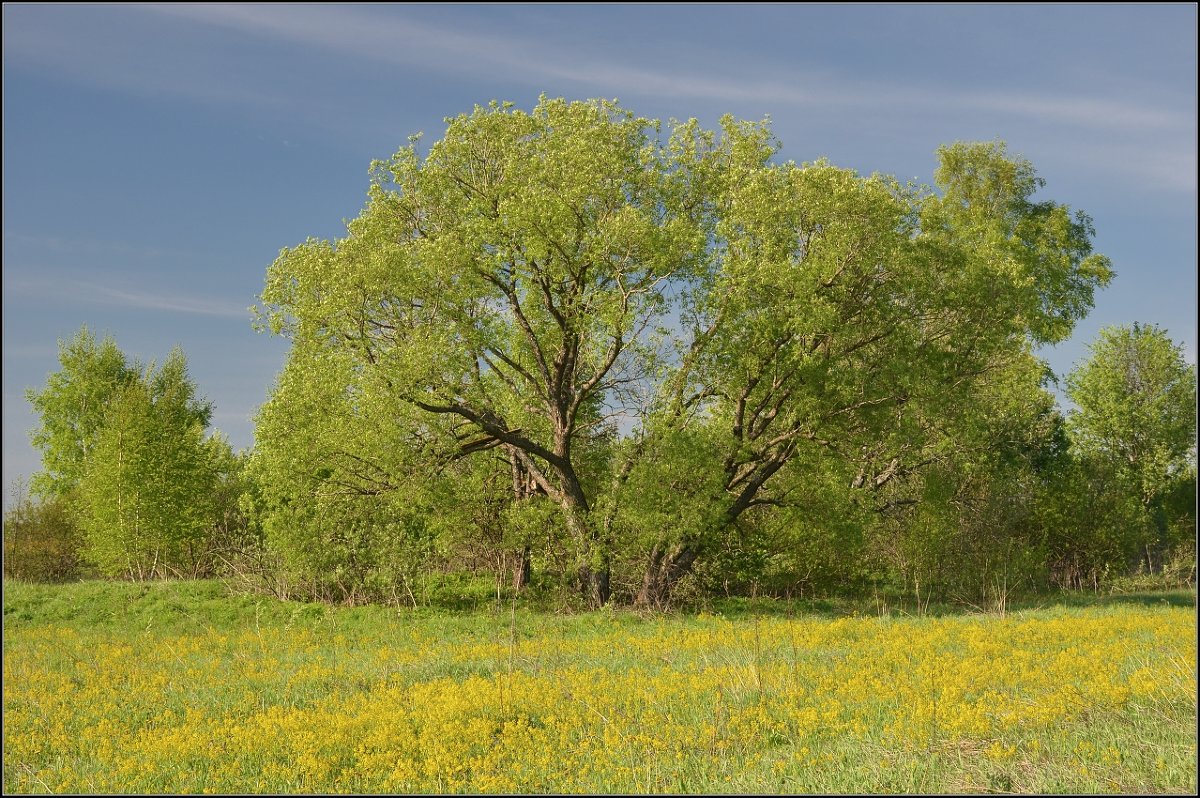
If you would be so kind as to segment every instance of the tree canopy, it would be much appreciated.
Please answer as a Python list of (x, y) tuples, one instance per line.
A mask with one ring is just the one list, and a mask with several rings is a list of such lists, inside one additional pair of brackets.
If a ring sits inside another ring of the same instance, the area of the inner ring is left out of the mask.
[(136, 381), (138, 376), (110, 335), (98, 342), (85, 325), (70, 341), (59, 341), (60, 370), (49, 375), (46, 386), (39, 391), (28, 390), (25, 395), (40, 419), (40, 426), (32, 432), (32, 444), (41, 452), (42, 470), (33, 476), (32, 487), (37, 494), (61, 496), (77, 487), (99, 430), (103, 425), (110, 398), (127, 385)]
[(1159, 326), (1134, 324), (1103, 328), (1091, 348), (1091, 357), (1068, 376), (1067, 391), (1076, 408), (1069, 418), (1075, 444), (1086, 453), (1107, 459), (1129, 474), (1146, 505), (1162, 492), (1169, 481), (1196, 464), (1196, 367), (1186, 362), (1182, 349)]
[(723, 119), (718, 130), (705, 130), (694, 120), (661, 125), (606, 101), (573, 102), (543, 98), (531, 112), (498, 102), (448, 120), (445, 136), (422, 153), (416, 137), (387, 162), (375, 162), (366, 206), (339, 241), (313, 240), (283, 251), (268, 271), (261, 319), (293, 342), (284, 376), (260, 416), (259, 470), (277, 483), (297, 486), (266, 499), (265, 516), (309, 512), (313, 502), (403, 496), (453, 483), (455, 464), (481, 455), (512, 470), (514, 502), (539, 497), (557, 506), (580, 587), (595, 605), (608, 601), (613, 556), (643, 563), (636, 600), (656, 604), (734, 529), (750, 535), (758, 516), (786, 508), (803, 514), (809, 483), (837, 474), (878, 511), (896, 504), (893, 484), (949, 456), (986, 404), (988, 375), (1027, 359), (1031, 345), (1064, 340), (1111, 275), (1107, 259), (1091, 252), (1091, 220), (1067, 206), (1033, 197), (1043, 184), (1031, 165), (995, 142), (941, 147), (933, 189), (817, 163), (781, 162), (768, 123)]

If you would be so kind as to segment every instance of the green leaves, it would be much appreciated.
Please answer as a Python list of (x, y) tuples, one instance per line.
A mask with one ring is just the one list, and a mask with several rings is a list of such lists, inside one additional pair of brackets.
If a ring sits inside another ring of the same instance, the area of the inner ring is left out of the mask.
[[(392, 415), (379, 423), (403, 424), (418, 409), (438, 451), (456, 443), (464, 455), (502, 444), (522, 451), (533, 479), (572, 518), (581, 518), (595, 498), (591, 487), (604, 481), (588, 470), (590, 447), (612, 431), (602, 412), (620, 403), (621, 390), (646, 379), (657, 352), (640, 339), (668, 316), (670, 283), (684, 279), (701, 262), (705, 237), (698, 215), (687, 208), (683, 158), (656, 140), (657, 126), (606, 101), (575, 103), (544, 98), (531, 113), (496, 103), (449, 120), (445, 136), (422, 158), (413, 142), (385, 164), (375, 164), (367, 206), (338, 242), (312, 242), (282, 253), (269, 272), (263, 299), (274, 328), (292, 336), (297, 364), (321, 348), (341, 363), (340, 390), (372, 400)], [(332, 417), (356, 428), (372, 407), (366, 403), (340, 405)], [(264, 412), (264, 424), (273, 425), (273, 413), (290, 414), (282, 392)], [(590, 535), (587, 522), (572, 527)]]
[(1104, 328), (1091, 348), (1091, 358), (1068, 375), (1067, 392), (1077, 408), (1068, 419), (1074, 445), (1089, 456), (1101, 458), (1129, 477), (1139, 489), (1143, 504), (1148, 505), (1169, 488), (1171, 480), (1195, 468), (1196, 436), (1196, 366), (1187, 364), (1180, 345), (1175, 344), (1161, 328), (1136, 324)]
[(48, 495), (72, 495), (75, 515), (84, 538), (84, 552), (105, 574), (144, 578), (181, 569), (193, 573), (199, 564), (207, 529), (214, 519), (213, 495), (221, 459), (227, 453), (203, 436), (212, 414), (211, 404), (198, 398), (182, 352), (174, 349), (160, 367), (129, 365), (111, 337), (98, 344), (84, 327), (72, 341), (60, 347), (61, 370), (50, 376), (46, 389), (28, 394), (43, 423), (34, 436), (34, 444), (42, 449), (45, 470), (34, 479)]
[(959, 143), (938, 149), (941, 164), (934, 176), (942, 196), (930, 198), (922, 207), (922, 235), (938, 249), (939, 259), (955, 254), (953, 268), (971, 279), (968, 290), (957, 293), (960, 303), (991, 309), (986, 322), (999, 333), (1026, 337), (1038, 344), (1059, 342), (1069, 337), (1075, 323), (1092, 308), (1094, 290), (1107, 284), (1112, 276), (1109, 259), (1092, 253), (1093, 224), (1087, 215), (1051, 201), (1033, 202), (1033, 194), (1045, 185), (1027, 160), (1009, 157), (1003, 143)]
[(78, 485), (97, 433), (104, 423), (109, 398), (138, 379), (137, 369), (130, 365), (110, 336), (98, 342), (85, 325), (71, 341), (59, 341), (60, 371), (49, 375), (46, 386), (40, 391), (28, 390), (25, 395), (40, 418), (40, 427), (32, 432), (32, 443), (42, 454), (42, 471), (34, 475), (32, 482), (34, 492), (48, 497), (65, 495)]
[[(669, 581), (687, 570), (699, 550), (749, 509), (777, 507), (800, 480), (789, 465), (839, 457), (852, 485), (875, 492), (960, 448), (974, 435), (966, 416), (995, 402), (985, 376), (1022, 360), (1032, 344), (1063, 340), (1111, 275), (1106, 259), (1091, 253), (1092, 224), (1084, 214), (1033, 197), (1043, 183), (1027, 160), (1010, 157), (1002, 143), (956, 144), (940, 149), (936, 191), (829, 165), (774, 162), (779, 146), (766, 123), (723, 118), (718, 130), (705, 130), (694, 120), (662, 126), (604, 100), (573, 102), (543, 97), (531, 112), (497, 102), (447, 120), (445, 135), (422, 153), (417, 140), (373, 168), (366, 206), (338, 242), (312, 241), (283, 252), (269, 270), (263, 297), (270, 326), (294, 340), (288, 370), (260, 420), (262, 461), (285, 476), (277, 507), (302, 505), (334, 482), (400, 496), (404, 468), (435, 472), (454, 456), (477, 457), (501, 446), (561, 512), (576, 551), (606, 563), (612, 528), (633, 529)], [(317, 452), (331, 476), (312, 486), (312, 453)]]

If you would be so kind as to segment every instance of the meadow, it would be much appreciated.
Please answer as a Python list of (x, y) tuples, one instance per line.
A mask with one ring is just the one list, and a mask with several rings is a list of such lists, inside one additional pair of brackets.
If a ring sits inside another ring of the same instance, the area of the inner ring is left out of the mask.
[(35, 585), (4, 582), (3, 783), (4, 793), (585, 792), (1037, 792), (1194, 793), (1197, 786), (1197, 653), (1195, 592), (1105, 597), (1021, 608), (1003, 614), (959, 613), (919, 617), (839, 606), (759, 601), (715, 606), (708, 612), (648, 616), (619, 610), (560, 615), (498, 604), (471, 611), (324, 606), (232, 593), (221, 581)]

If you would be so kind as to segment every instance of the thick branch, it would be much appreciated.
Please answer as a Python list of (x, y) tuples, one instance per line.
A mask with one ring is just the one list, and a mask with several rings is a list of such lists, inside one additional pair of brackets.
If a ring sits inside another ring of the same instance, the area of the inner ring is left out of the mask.
[(457, 415), (473, 423), (490, 436), (517, 449), (542, 459), (558, 470), (570, 470), (570, 463), (566, 460), (521, 434), (520, 430), (509, 429), (493, 412), (478, 412), (461, 404), (435, 405), (417, 400), (410, 400), (416, 406), (428, 412), (439, 414), (450, 414)]

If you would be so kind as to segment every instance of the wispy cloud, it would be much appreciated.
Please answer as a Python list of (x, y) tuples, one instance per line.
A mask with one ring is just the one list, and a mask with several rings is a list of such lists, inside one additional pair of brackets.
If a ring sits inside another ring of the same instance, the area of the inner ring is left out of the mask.
[[(135, 92), (165, 93), (238, 107), (285, 107), (317, 126), (353, 125), (355, 134), (385, 123), (367, 113), (326, 113), (286, 85), (254, 72), (238, 73), (226, 53), (253, 40), (303, 47), (306, 52), (331, 54), (345, 65), (403, 67), (410, 76), (434, 74), (542, 89), (566, 84), (588, 95), (714, 102), (727, 106), (765, 108), (777, 115), (800, 114), (829, 123), (863, 124), (863, 116), (893, 124), (906, 120), (939, 119), (942, 126), (970, 117), (982, 117), (996, 130), (1022, 130), (1047, 143), (1068, 142), (1076, 163), (1088, 152), (1098, 153), (1084, 168), (1123, 171), (1149, 190), (1195, 191), (1195, 173), (1172, 165), (1195, 164), (1196, 97), (1159, 87), (1137, 93), (1128, 85), (1106, 92), (1104, 81), (1094, 81), (1075, 91), (1018, 86), (970, 90), (953, 79), (916, 82), (892, 76), (863, 78), (830, 69), (790, 68), (780, 74), (779, 65), (744, 55), (737, 63), (714, 57), (712, 65), (660, 63), (656, 53), (637, 55), (600, 50), (573, 36), (556, 41), (509, 26), (472, 27), (469, 20), (453, 27), (415, 18), (402, 7), (331, 5), (173, 4), (119, 6), (134, 33), (118, 32), (134, 43), (165, 38), (179, 46), (148, 53), (48, 24), (23, 24), (21, 35), (5, 35), (5, 60), (30, 60)], [(241, 45), (216, 41), (204, 32), (216, 29), (236, 34)], [(278, 53), (262, 47), (264, 63), (283, 64)], [(1121, 166), (1149, 160), (1150, 170), (1138, 172)], [(1099, 153), (1104, 148), (1112, 159), (1105, 162)]]
[(682, 72), (595, 57), (576, 49), (566, 50), (511, 34), (478, 33), (338, 6), (279, 7), (217, 4), (199, 5), (142, 6), (144, 10), (210, 24), (245, 33), (313, 46), (356, 60), (431, 67), (475, 75), (503, 75), (537, 85), (556, 78), (603, 91), (617, 90), (630, 95), (766, 103), (770, 105), (851, 109), (902, 108), (914, 113), (960, 109), (999, 113), (1083, 127), (1102, 127), (1118, 130), (1195, 129), (1195, 116), (1186, 109), (1165, 108), (1101, 97), (993, 91), (969, 92), (946, 87), (849, 80), (827, 72), (795, 75), (788, 81), (765, 81), (757, 68), (737, 77), (708, 74), (691, 69)]
[(948, 94), (944, 97), (964, 107), (985, 111), (1010, 114), (1086, 127), (1102, 127), (1123, 130), (1176, 130), (1195, 129), (1195, 116), (1183, 110), (1147, 106), (1123, 101), (1079, 96), (1054, 96), (1031, 94), (992, 93), (970, 94), (959, 92)]
[(200, 257), (200, 253), (170, 248), (154, 247), (141, 244), (117, 241), (108, 241), (41, 235), (33, 235), (7, 230), (2, 233), (5, 247), (17, 247), (23, 249), (75, 256), (95, 256), (100, 255), (151, 260), (166, 259), (195, 258)]
[(141, 15), (142, 25), (136, 25), (135, 6), (85, 7), (25, 7), (5, 5), (3, 48), (5, 66), (32, 66), (77, 82), (144, 96), (178, 98), (220, 106), (279, 107), (286, 104), (285, 99), (272, 91), (262, 91), (240, 71), (238, 62), (225, 58), (220, 48), (197, 43), (186, 28), (176, 25), (146, 25), (147, 15)]
[(68, 277), (57, 277), (53, 280), (36, 277), (18, 276), (5, 278), (5, 295), (36, 296), (43, 299), (125, 307), (148, 310), (245, 319), (249, 316), (248, 309), (226, 299), (167, 293), (158, 293), (112, 286)]
[(1133, 143), (1128, 145), (1075, 142), (1066, 142), (1056, 155), (1065, 161), (1085, 168), (1095, 164), (1105, 164), (1104, 174), (1120, 176), (1124, 180), (1153, 186), (1177, 193), (1190, 193), (1194, 213), (1196, 199), (1198, 167), (1196, 146), (1194, 138), (1189, 147), (1185, 140), (1174, 147), (1150, 148)]
[(510, 36), (476, 34), (345, 6), (305, 5), (284, 8), (253, 4), (148, 5), (138, 7), (143, 11), (201, 22), (249, 34), (314, 46), (360, 60), (398, 64), (431, 63), (451, 59), (465, 71), (473, 71), (478, 64), (485, 63), (522, 71), (540, 71), (541, 63), (532, 59), (526, 43)]
[(97, 292), (99, 301), (151, 310), (171, 311), (203, 315), (239, 318), (246, 319), (249, 314), (245, 307), (237, 307), (224, 300), (185, 296), (174, 296), (122, 290), (104, 286), (81, 284), (81, 287), (86, 287)]

